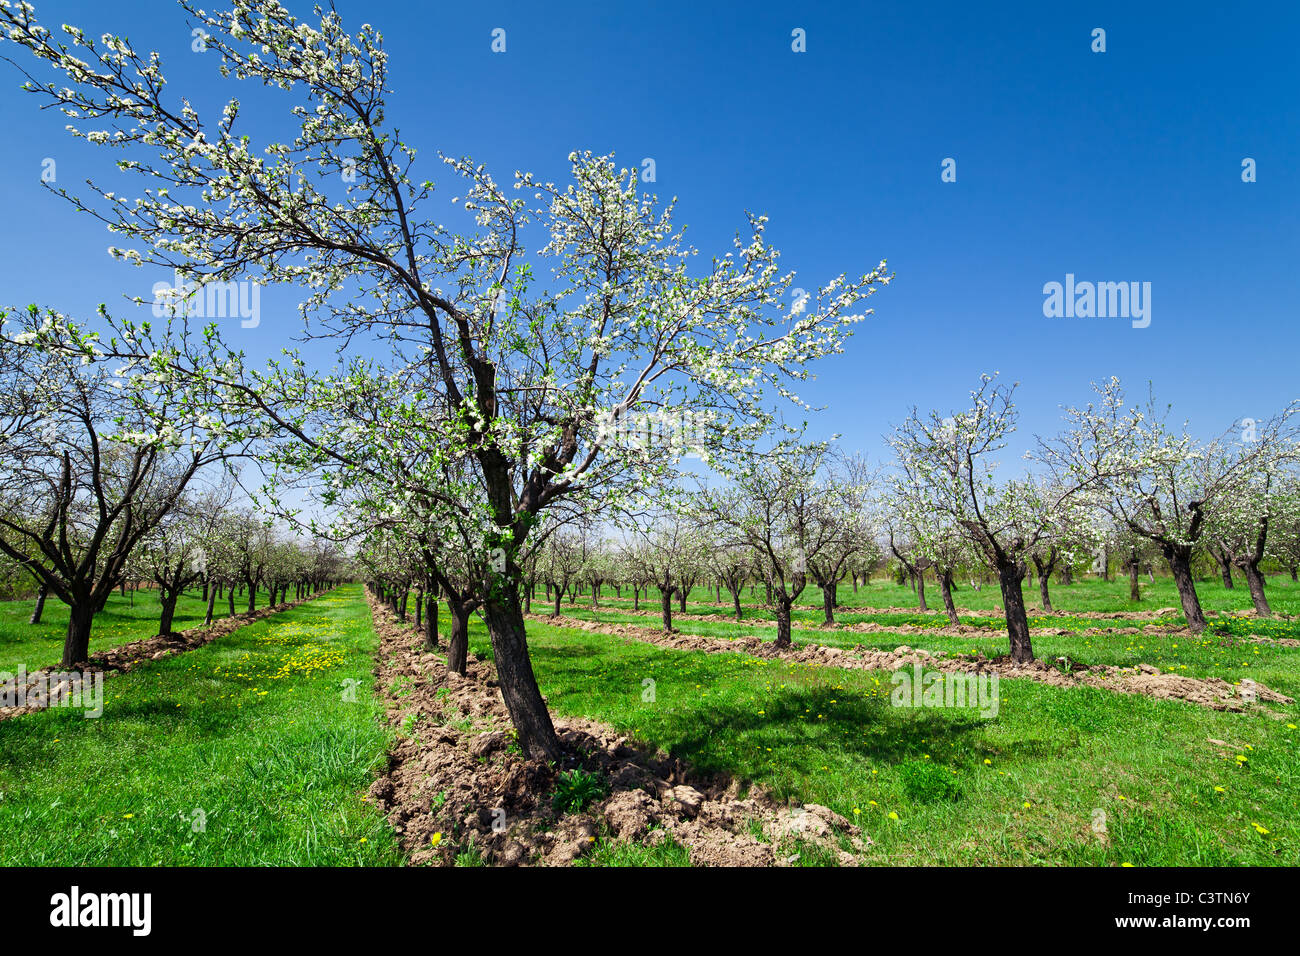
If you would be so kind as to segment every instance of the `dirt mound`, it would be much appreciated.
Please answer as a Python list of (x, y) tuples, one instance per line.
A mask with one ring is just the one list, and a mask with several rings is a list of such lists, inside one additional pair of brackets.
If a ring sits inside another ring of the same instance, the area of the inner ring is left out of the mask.
[(681, 634), (632, 625), (605, 625), (573, 619), (535, 618), (562, 626), (633, 638), (669, 648), (713, 652), (739, 652), (796, 663), (854, 669), (894, 671), (917, 663), (940, 671), (996, 674), (1001, 678), (1024, 678), (1059, 687), (1090, 685), (1124, 693), (1134, 693), (1158, 699), (1179, 699), (1220, 711), (1244, 711), (1257, 702), (1292, 704), (1293, 699), (1255, 682), (1244, 682), (1239, 687), (1219, 678), (1195, 678), (1161, 671), (1144, 663), (1133, 667), (1102, 666), (1092, 667), (1066, 661), (1054, 664), (1042, 659), (1019, 664), (1006, 657), (987, 658), (982, 655), (953, 655), (901, 646), (890, 652), (856, 645), (850, 650), (809, 643), (783, 648), (752, 635), (726, 639)]
[[(554, 721), (566, 754), (557, 766), (524, 760), (514, 745), (514, 735), (490, 664), (471, 658), (464, 677), (449, 672), (442, 657), (426, 650), (410, 626), (399, 623), (387, 608), (370, 598), (375, 629), (381, 641), (376, 672), (391, 724), (403, 729), (390, 752), (388, 770), (372, 785), (369, 796), (388, 816), (413, 864), (452, 865), (462, 853), (496, 865), (568, 865), (589, 851), (603, 832), (619, 840), (656, 845), (669, 838), (686, 848), (694, 865), (741, 866), (785, 865), (801, 843), (829, 848), (844, 865), (857, 862), (852, 851), (864, 851), (870, 842), (853, 823), (826, 808), (811, 804), (792, 808), (777, 805), (757, 786), (744, 791), (735, 780), (694, 775), (678, 758), (642, 748), (604, 725), (574, 718)], [(580, 811), (564, 813), (553, 802), (562, 774), (575, 774), (593, 785), (592, 799)], [(757, 839), (753, 827), (760, 827), (768, 840)]]
[(59, 702), (82, 697), (83, 678), (102, 673), (106, 677), (129, 671), (142, 664), (201, 647), (227, 634), (262, 619), (287, 610), (328, 593), (322, 591), (301, 600), (274, 605), (217, 619), (211, 624), (131, 642), (91, 654), (88, 662), (74, 669), (54, 666), (27, 673), (23, 697), (30, 699), (51, 682), (56, 682), (47, 695), (41, 694), (40, 702), (18, 707), (0, 707), (0, 721), (40, 710)]

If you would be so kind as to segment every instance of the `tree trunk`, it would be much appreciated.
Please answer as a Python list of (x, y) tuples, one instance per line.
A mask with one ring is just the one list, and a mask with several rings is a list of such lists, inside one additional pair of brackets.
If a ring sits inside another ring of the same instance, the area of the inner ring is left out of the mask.
[(251, 614), (256, 610), (256, 596), (257, 590), (256, 586), (249, 585), (247, 612)]
[(1141, 599), (1139, 580), (1139, 566), (1137, 561), (1132, 561), (1129, 566), (1130, 600), (1138, 603)]
[(952, 625), (957, 626), (960, 622), (952, 595), (952, 576), (950, 571), (938, 575), (943, 602), (948, 619)]
[(791, 607), (793, 602), (782, 594), (777, 595), (775, 612), (777, 627), (776, 647), (781, 648), (790, 647), (792, 643), (791, 624)]
[(554, 599), (554, 610), (553, 617), (558, 618), (561, 612), (561, 605), (563, 594), (563, 590), (558, 587), (553, 587), (552, 592)]
[(1191, 569), (1191, 547), (1184, 545), (1162, 545), (1162, 552), (1169, 564), (1189, 628), (1195, 633), (1201, 632), (1207, 625), (1195, 588), (1194, 580)]
[(527, 759), (558, 761), (562, 755), (561, 746), (544, 699), (537, 684), (528, 653), (526, 629), (516, 587), (508, 586), (489, 589), (484, 606), (484, 613), (491, 638), (500, 688), (524, 755)]
[(170, 635), (172, 631), (172, 626), (176, 604), (179, 596), (179, 591), (172, 592), (165, 588), (160, 588), (160, 595), (161, 612), (158, 634), (163, 635)]
[(94, 604), (90, 597), (74, 601), (69, 610), (69, 619), (61, 664), (64, 667), (72, 667), (87, 663), (89, 655), (89, 645), (94, 614)]
[(235, 591), (233, 587), (227, 590), (228, 608), (229, 616), (233, 617), (235, 614)]
[(425, 603), (424, 645), (426, 649), (433, 649), (438, 647), (438, 609), (437, 600), (432, 590), (426, 594)]
[(1022, 584), (1025, 572), (1024, 565), (999, 568), (999, 582), (1007, 623), (1011, 660), (1017, 663), (1028, 663), (1034, 661), (1034, 656), (1022, 590)]
[(1049, 578), (1052, 570), (1050, 566), (1041, 562), (1036, 557), (1034, 562), (1038, 572), (1040, 596), (1043, 611), (1047, 613), (1053, 612), (1053, 608), (1051, 603), (1049, 587)]
[(213, 587), (208, 588), (204, 626), (210, 626), (214, 618), (214, 607), (217, 596), (217, 590)]
[(672, 619), (672, 598), (676, 589), (670, 586), (661, 588), (661, 612), (663, 628), (667, 633), (672, 631), (671, 621)]
[(824, 622), (827, 626), (834, 624), (834, 610), (837, 600), (837, 585), (833, 580), (822, 587), (823, 600)]
[(923, 570), (917, 570), (914, 575), (914, 584), (917, 596), (919, 610), (924, 611), (928, 611), (928, 607), (925, 595), (925, 583)]
[(29, 619), (29, 624), (34, 625), (40, 624), (48, 593), (48, 589), (45, 584), (41, 584), (38, 589), (34, 608)]
[(1216, 562), (1219, 566), (1223, 585), (1225, 589), (1234, 589), (1234, 583), (1231, 570), (1231, 564), (1227, 557), (1214, 552), (1212, 552)]
[(451, 633), (448, 645), (448, 659), (447, 666), (449, 670), (462, 676), (466, 673), (468, 650), (468, 628), (469, 610), (458, 601), (449, 598), (448, 603), (451, 619)]
[(1243, 562), (1240, 566), (1246, 579), (1256, 613), (1261, 616), (1271, 616), (1272, 612), (1265, 593), (1265, 581), (1256, 563), (1248, 562)]
[(742, 611), (740, 599), (740, 589), (731, 591), (733, 599), (734, 610), (736, 618), (738, 621), (742, 619)]

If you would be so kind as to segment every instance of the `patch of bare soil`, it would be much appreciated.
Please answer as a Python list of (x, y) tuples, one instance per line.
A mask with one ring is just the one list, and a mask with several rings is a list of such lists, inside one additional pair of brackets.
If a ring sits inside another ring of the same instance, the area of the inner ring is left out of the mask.
[[(1124, 668), (1111, 665), (1090, 667), (1066, 660), (1054, 664), (1042, 659), (1025, 664), (1013, 662), (1007, 657), (986, 658), (982, 655), (955, 655), (902, 646), (888, 652), (857, 645), (850, 650), (809, 643), (783, 648), (750, 634), (730, 639), (671, 633), (635, 625), (599, 623), (568, 618), (533, 617), (538, 620), (560, 626), (632, 638), (670, 648), (711, 652), (738, 652), (795, 663), (856, 669), (893, 671), (916, 664), (941, 671), (996, 674), (1001, 678), (1024, 678), (1059, 687), (1095, 686), (1123, 693), (1134, 693), (1158, 699), (1179, 699), (1220, 711), (1245, 711), (1254, 703), (1292, 704), (1294, 699), (1250, 680), (1236, 686), (1220, 678), (1196, 678), (1165, 672), (1146, 664)], [(1277, 716), (1271, 709), (1259, 708), (1272, 716)]]
[[(776, 803), (755, 785), (745, 793), (734, 779), (696, 776), (676, 757), (646, 750), (608, 727), (588, 720), (565, 718), (554, 721), (565, 752), (558, 766), (524, 759), (515, 746), (509, 718), (491, 664), (471, 656), (464, 678), (448, 671), (443, 658), (425, 649), (414, 629), (368, 595), (380, 646), (376, 675), (391, 724), (401, 729), (389, 755), (389, 767), (370, 788), (369, 797), (386, 813), (413, 865), (454, 865), (458, 853), (471, 851), (492, 865), (569, 865), (587, 853), (603, 833), (622, 841), (655, 845), (669, 838), (688, 849), (691, 864), (714, 866), (778, 866), (792, 863), (800, 844), (826, 848), (845, 866), (871, 844), (856, 825), (825, 807), (810, 804), (790, 808)], [(561, 813), (552, 805), (559, 775), (576, 769), (599, 781), (599, 793), (581, 812)]]
[[(257, 621), (305, 603), (329, 592), (323, 591), (300, 600), (283, 603), (214, 620), (211, 625), (193, 627), (186, 630), (135, 641), (94, 653), (87, 663), (74, 669), (54, 666), (27, 673), (22, 698), (33, 702), (19, 707), (0, 707), (0, 721), (41, 710), (64, 701), (83, 699), (83, 680), (101, 672), (106, 677), (129, 671), (145, 663), (201, 647), (223, 636)], [(17, 678), (0, 687), (0, 695), (15, 694)]]
[(1252, 634), (1246, 639), (1253, 642), (1288, 648), (1293, 648), (1300, 647), (1300, 640), (1288, 638), (1276, 638)]

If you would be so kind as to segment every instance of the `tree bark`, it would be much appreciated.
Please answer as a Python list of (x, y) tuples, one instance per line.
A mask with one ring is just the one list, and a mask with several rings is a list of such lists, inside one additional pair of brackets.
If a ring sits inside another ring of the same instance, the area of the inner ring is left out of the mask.
[(960, 622), (952, 595), (952, 576), (950, 571), (938, 575), (942, 598), (948, 619), (952, 625), (957, 626)]
[(69, 609), (69, 620), (61, 665), (65, 667), (72, 667), (88, 662), (88, 651), (94, 614), (94, 603), (88, 594), (85, 598), (75, 600)]
[(677, 589), (671, 586), (661, 587), (661, 612), (663, 628), (667, 632), (672, 632), (672, 599), (673, 595)]
[(160, 595), (161, 612), (158, 634), (163, 635), (171, 635), (172, 627), (175, 609), (179, 595), (179, 591), (170, 591), (165, 588), (160, 588)]
[(999, 582), (1007, 623), (1011, 660), (1017, 663), (1028, 663), (1034, 661), (1034, 655), (1022, 590), (1022, 584), (1025, 572), (1024, 565), (1003, 567), (999, 569)]
[(1170, 567), (1188, 625), (1189, 629), (1196, 633), (1202, 632), (1207, 624), (1197, 594), (1191, 569), (1191, 547), (1184, 545), (1162, 545), (1161, 550)]
[(1049, 579), (1052, 569), (1052, 561), (1046, 562), (1035, 556), (1033, 561), (1038, 573), (1040, 596), (1043, 611), (1049, 613), (1053, 612), (1050, 596)]
[(428, 649), (433, 649), (438, 647), (439, 638), (438, 633), (438, 609), (437, 600), (432, 590), (426, 594), (425, 603), (424, 646)]
[(48, 589), (45, 584), (41, 584), (38, 589), (35, 604), (31, 615), (29, 619), (29, 624), (33, 625), (40, 624), (48, 593)]
[(781, 648), (790, 647), (792, 643), (791, 622), (791, 607), (793, 602), (783, 594), (777, 594), (775, 612), (777, 627), (776, 647)]
[(1130, 600), (1138, 603), (1141, 599), (1139, 580), (1139, 563), (1135, 560), (1128, 564), (1129, 573), (1130, 593)]
[(914, 584), (916, 591), (918, 602), (918, 608), (922, 611), (928, 611), (928, 606), (926, 601), (925, 592), (924, 570), (918, 569), (914, 575)]
[(1247, 561), (1240, 565), (1246, 579), (1256, 613), (1261, 616), (1271, 616), (1272, 612), (1265, 593), (1265, 582), (1257, 564)]
[(492, 643), (500, 689), (518, 736), (520, 746), (527, 759), (558, 761), (561, 756), (561, 746), (544, 699), (537, 684), (528, 653), (525, 625), (516, 587), (490, 587), (484, 605), (484, 613)]
[(463, 676), (466, 672), (468, 651), (468, 627), (469, 609), (458, 601), (448, 598), (448, 604), (451, 620), (451, 633), (448, 644), (448, 670)]
[(830, 581), (826, 584), (821, 586), (823, 598), (824, 624), (829, 625), (834, 624), (834, 610), (837, 600), (837, 585), (834, 581)]
[(217, 589), (213, 587), (208, 587), (204, 626), (210, 626), (214, 618), (214, 607), (217, 596)]

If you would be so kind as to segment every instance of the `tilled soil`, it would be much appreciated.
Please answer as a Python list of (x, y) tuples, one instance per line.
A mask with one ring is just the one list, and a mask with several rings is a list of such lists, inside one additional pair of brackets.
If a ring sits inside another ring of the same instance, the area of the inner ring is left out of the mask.
[[(934, 626), (904, 623), (890, 624), (875, 622), (837, 622), (831, 624), (796, 621), (791, 623), (794, 630), (811, 631), (839, 630), (863, 633), (921, 634), (954, 637), (993, 637), (1001, 633), (997, 629), (966, 624)], [(1193, 633), (1186, 629), (1148, 622), (1144, 627), (1092, 628), (1067, 629), (1054, 627), (1029, 628), (1031, 636), (1089, 636), (1165, 634), (1183, 636)], [(744, 619), (737, 621), (733, 615), (707, 614), (674, 611), (673, 617), (694, 622), (724, 623), (736, 626), (760, 628), (773, 628), (776, 621), (763, 619)], [(586, 609), (598, 613), (604, 609), (619, 614), (659, 619), (661, 611), (649, 609), (633, 610), (611, 605)], [(1142, 614), (1150, 613), (1150, 621), (1165, 616), (1163, 612), (1133, 612)], [(1116, 619), (1140, 621), (1148, 618), (1126, 617)], [(1097, 619), (1110, 618), (1110, 615), (1088, 615)]]
[[(1085, 618), (1103, 620), (1122, 620), (1149, 621), (1183, 614), (1179, 609), (1172, 607), (1133, 611), (1043, 611), (1031, 603), (1026, 609), (1029, 615), (1068, 618)], [(923, 610), (916, 606), (881, 606), (836, 605), (835, 613), (876, 615), (891, 614), (904, 614), (943, 617), (946, 612), (941, 608), (929, 607)], [(630, 598), (602, 597), (600, 605), (594, 610), (606, 609), (658, 616), (658, 608), (643, 598), (641, 608), (634, 612), (623, 604), (632, 604)], [(679, 611), (674, 603), (674, 616), (681, 615), (711, 619), (715, 617), (734, 622), (734, 605), (729, 602), (710, 602), (690, 601), (696, 605), (712, 606), (721, 609), (719, 615), (703, 615)], [(958, 615), (976, 617), (1002, 617), (1005, 613), (999, 604), (991, 608), (979, 609), (955, 606)], [(766, 603), (741, 603), (742, 610), (775, 611), (774, 606)], [(823, 611), (823, 605), (795, 604), (791, 609), (803, 611)], [(1206, 617), (1225, 616), (1213, 610), (1205, 610)], [(1251, 616), (1255, 614), (1252, 609), (1231, 613)], [(591, 608), (589, 596), (584, 596), (582, 607)], [(1276, 618), (1287, 619), (1288, 615), (1274, 614)]]
[(47, 679), (55, 681), (46, 698), (39, 702), (17, 707), (0, 707), (0, 721), (41, 710), (61, 701), (78, 697), (84, 678), (101, 672), (106, 677), (129, 671), (145, 663), (201, 647), (240, 628), (305, 603), (329, 592), (323, 591), (309, 597), (217, 619), (210, 625), (193, 627), (180, 632), (161, 634), (93, 653), (88, 662), (75, 668), (53, 666), (26, 673), (26, 697), (34, 696), (34, 689), (46, 687)]
[[(696, 775), (679, 759), (641, 747), (605, 725), (565, 717), (554, 721), (565, 752), (558, 766), (524, 759), (518, 750), (492, 665), (471, 655), (465, 677), (449, 672), (442, 657), (425, 649), (411, 625), (400, 623), (390, 609), (368, 595), (380, 646), (375, 676), (392, 725), (400, 729), (385, 771), (370, 788), (369, 798), (386, 813), (413, 865), (454, 865), (461, 853), (471, 853), (491, 865), (570, 865), (589, 852), (601, 836), (653, 846), (669, 838), (686, 848), (692, 865), (781, 866), (796, 861), (802, 845), (826, 848), (845, 866), (872, 842), (849, 820), (820, 805), (783, 806), (752, 785), (745, 791), (736, 780)], [(581, 812), (559, 813), (552, 802), (560, 773), (575, 770), (592, 774), (602, 790)]]
[[(555, 618), (532, 615), (533, 619), (558, 626), (627, 637), (665, 647), (719, 653), (738, 652), (795, 663), (855, 669), (893, 671), (919, 663), (936, 671), (997, 674), (1001, 678), (1024, 678), (1059, 687), (1094, 686), (1124, 693), (1134, 693), (1158, 699), (1179, 699), (1220, 711), (1244, 711), (1257, 702), (1292, 704), (1294, 699), (1252, 681), (1236, 686), (1219, 678), (1195, 678), (1161, 671), (1146, 663), (1127, 669), (1111, 665), (1091, 667), (1067, 661), (1054, 664), (1042, 659), (1025, 664), (1013, 662), (1007, 657), (987, 658), (982, 655), (953, 655), (901, 646), (890, 652), (857, 646), (849, 650), (810, 643), (781, 648), (752, 634), (729, 639), (684, 634), (630, 624), (604, 624), (572, 618)], [(1279, 716), (1268, 708), (1259, 708), (1273, 716)]]

